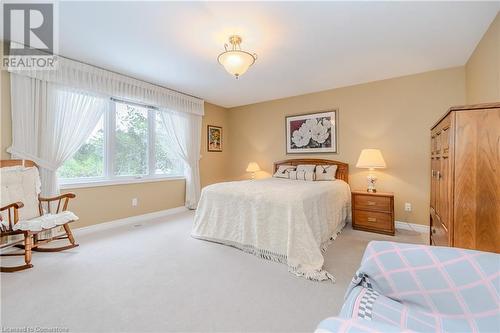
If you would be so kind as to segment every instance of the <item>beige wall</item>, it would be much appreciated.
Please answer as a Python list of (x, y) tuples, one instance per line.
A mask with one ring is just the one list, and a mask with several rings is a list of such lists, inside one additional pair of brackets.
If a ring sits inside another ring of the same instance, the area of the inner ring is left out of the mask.
[[(81, 227), (127, 217), (178, 207), (184, 205), (185, 187), (185, 180), (168, 180), (166, 181), (83, 188), (67, 190), (75, 193), (78, 197), (70, 203), (70, 208), (81, 218), (73, 226)], [(222, 153), (206, 153), (206, 124), (222, 126), (227, 130), (227, 110), (212, 104), (205, 103), (205, 115), (203, 119), (204, 133), (201, 150), (202, 157), (201, 162), (201, 183), (205, 185), (224, 180), (225, 168), (228, 156), (226, 151)], [(1, 109), (0, 113), (1, 125), (0, 146), (2, 159), (11, 158), (6, 150), (11, 144), (10, 78), (9, 73), (2, 70), (0, 74)], [(138, 206), (132, 207), (131, 202), (133, 197), (138, 199)]]
[[(465, 100), (465, 67), (459, 67), (398, 78), (266, 102), (230, 109), (229, 114), (229, 126), (231, 130), (231, 177), (239, 179), (248, 177), (244, 170), (249, 161), (256, 161), (264, 171), (260, 173), (260, 177), (268, 176), (271, 171), (273, 162), (284, 158), (309, 157), (319, 157), (347, 162), (350, 166), (350, 184), (353, 189), (365, 189), (366, 170), (355, 169), (355, 164), (362, 148), (380, 148), (389, 168), (377, 172), (379, 179), (378, 190), (395, 192), (396, 219), (421, 224), (428, 224), (430, 157), (430, 127), (450, 106), (463, 104)], [(285, 155), (285, 116), (329, 109), (338, 109), (338, 154), (315, 155)], [(413, 212), (409, 214), (404, 213), (404, 202), (410, 202), (413, 206)]]
[[(168, 180), (166, 181), (131, 184), (95, 187), (72, 189), (61, 192), (74, 192), (78, 196), (71, 201), (69, 209), (79, 216), (80, 220), (72, 225), (75, 227), (81, 227), (152, 212), (183, 206), (184, 204), (185, 187), (184, 180)], [(138, 198), (138, 206), (134, 207), (131, 204), (132, 198)]]
[[(229, 142), (228, 138), (229, 134), (229, 128), (228, 124), (229, 120), (228, 110), (219, 106), (205, 102), (205, 116), (203, 117), (202, 130), (201, 156), (200, 163), (201, 183), (202, 187), (214, 183), (220, 182), (228, 179), (229, 165)], [(222, 127), (223, 145), (223, 152), (207, 152), (207, 125), (212, 125)]]
[(481, 40), (466, 64), (466, 80), (467, 104), (472, 104), (494, 102), (500, 102), (500, 14), (498, 14)]

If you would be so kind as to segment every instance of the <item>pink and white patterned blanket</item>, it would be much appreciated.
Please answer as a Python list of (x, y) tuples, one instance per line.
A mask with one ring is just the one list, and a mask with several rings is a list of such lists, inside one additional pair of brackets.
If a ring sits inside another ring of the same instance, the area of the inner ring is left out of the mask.
[(361, 265), (347, 291), (344, 304), (339, 317), (329, 318), (320, 323), (316, 332), (500, 332), (500, 254), (453, 248), (374, 241), (367, 246)]

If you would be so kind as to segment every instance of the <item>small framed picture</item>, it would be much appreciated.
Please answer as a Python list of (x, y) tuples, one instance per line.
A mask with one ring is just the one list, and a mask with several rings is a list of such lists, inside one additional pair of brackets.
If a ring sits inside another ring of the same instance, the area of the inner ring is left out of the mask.
[(290, 116), (286, 116), (286, 154), (323, 153), (337, 153), (337, 110)]
[(207, 148), (208, 152), (222, 152), (223, 148), (222, 139), (223, 141), (222, 132), (222, 127), (221, 127), (209, 125), (207, 127)]

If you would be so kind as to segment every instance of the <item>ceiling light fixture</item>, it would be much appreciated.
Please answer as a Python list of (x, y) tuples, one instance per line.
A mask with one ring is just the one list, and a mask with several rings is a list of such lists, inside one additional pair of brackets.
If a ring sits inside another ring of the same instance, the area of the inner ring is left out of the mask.
[(240, 45), (242, 41), (241, 37), (237, 35), (229, 36), (229, 43), (233, 46), (228, 50), (228, 44), (224, 45), (226, 51), (219, 55), (217, 59), (220, 64), (223, 65), (227, 72), (235, 76), (237, 79), (248, 70), (249, 67), (255, 63), (257, 56), (255, 53), (250, 53), (242, 50)]

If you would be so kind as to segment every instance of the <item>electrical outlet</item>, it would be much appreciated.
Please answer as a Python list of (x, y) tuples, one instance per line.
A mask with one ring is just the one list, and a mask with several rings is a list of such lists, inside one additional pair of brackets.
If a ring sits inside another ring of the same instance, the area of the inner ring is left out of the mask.
[(407, 203), (409, 202), (405, 203), (405, 204), (404, 208), (406, 212), (410, 212), (412, 211), (412, 207), (411, 203)]
[(132, 206), (135, 207), (138, 205), (138, 199), (136, 198), (132, 198)]

